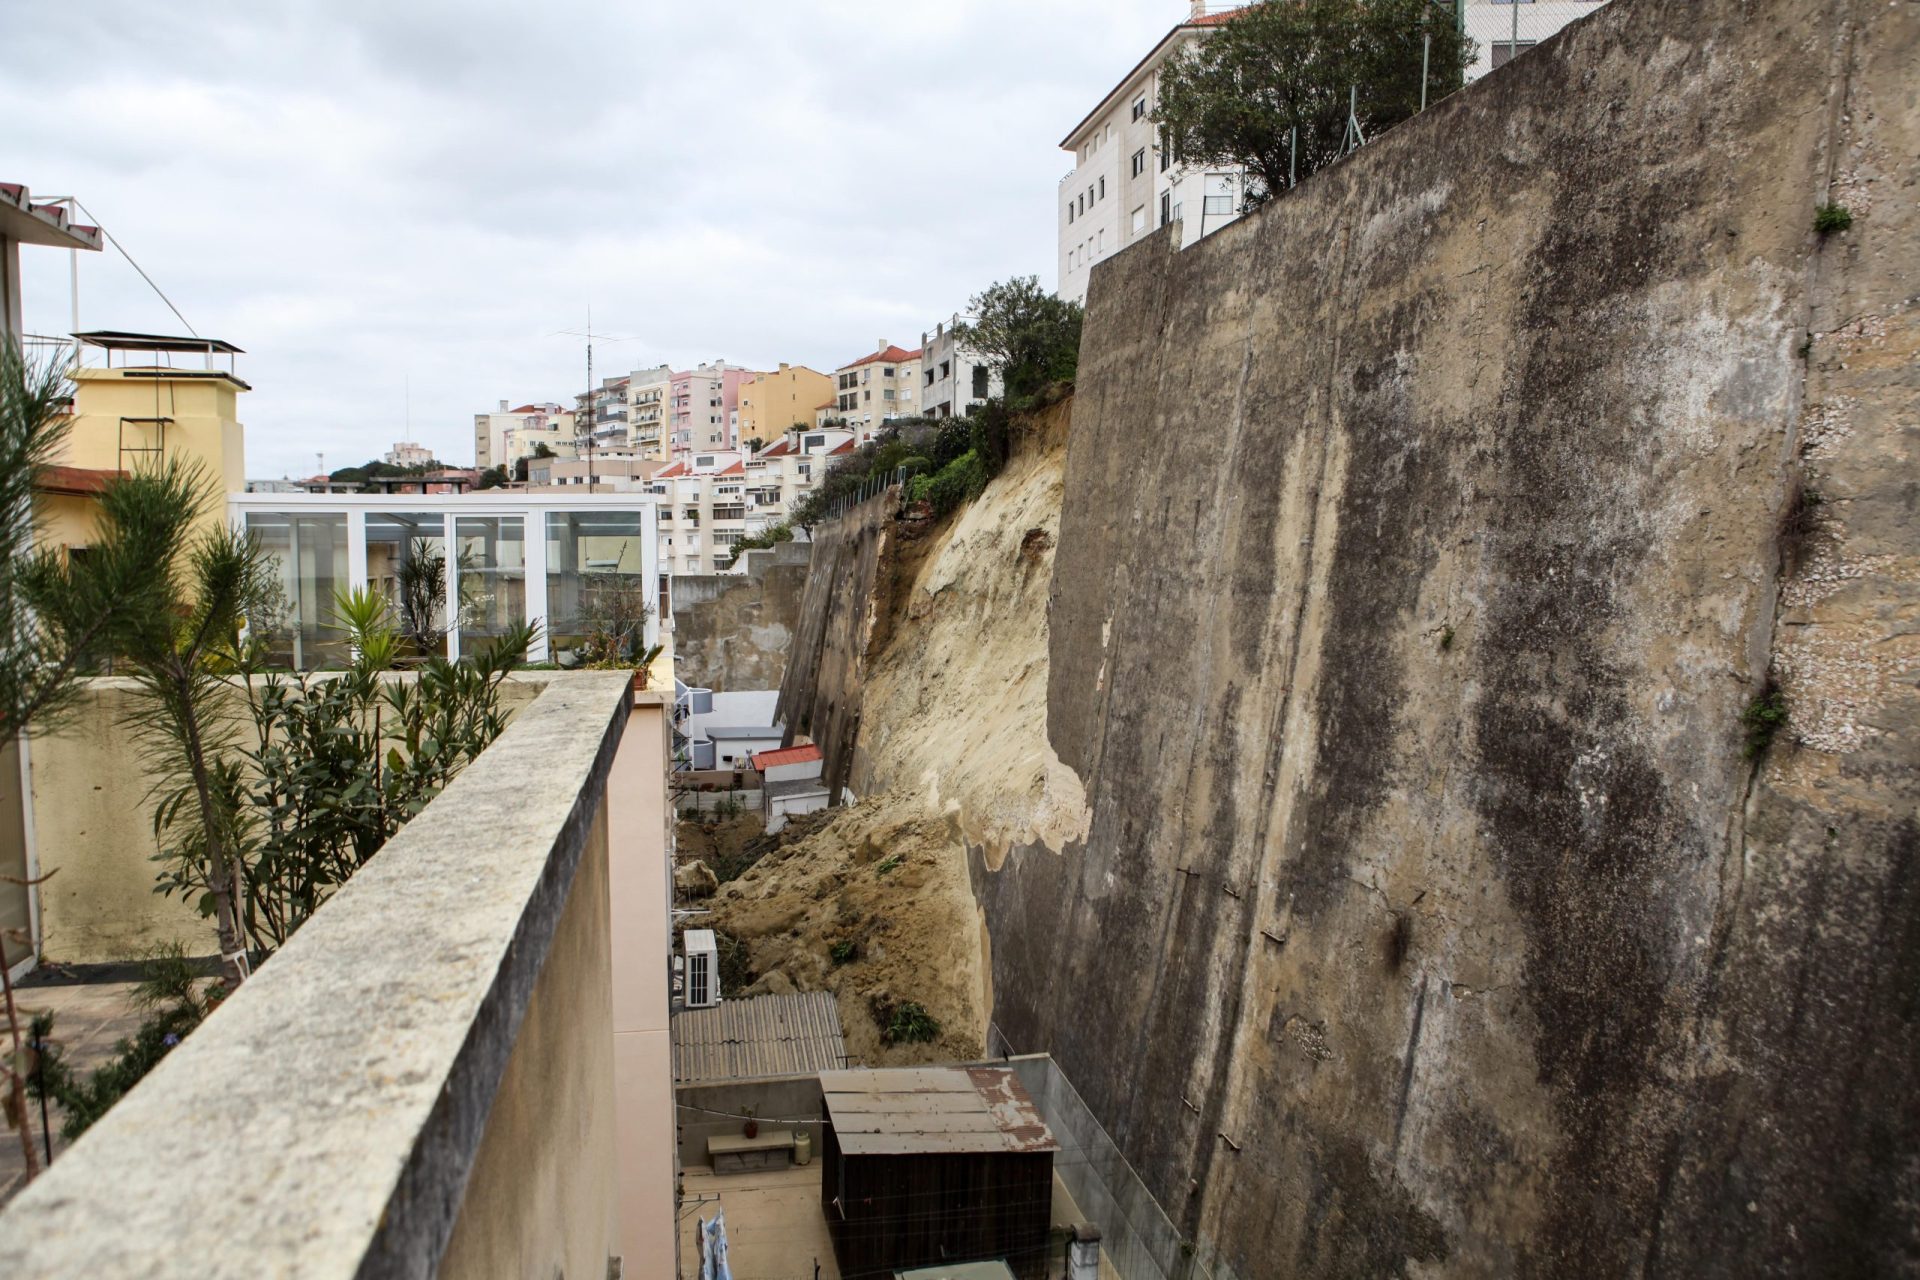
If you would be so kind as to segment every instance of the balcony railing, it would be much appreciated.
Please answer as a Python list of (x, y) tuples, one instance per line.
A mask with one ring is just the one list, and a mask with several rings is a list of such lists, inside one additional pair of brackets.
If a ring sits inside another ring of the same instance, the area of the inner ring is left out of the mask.
[(668, 694), (631, 694), (627, 672), (555, 674), (498, 739), (166, 1059), (0, 1214), (0, 1276), (148, 1277), (602, 1275), (673, 1275), (673, 1120), (665, 1043), (668, 928), (665, 780)]

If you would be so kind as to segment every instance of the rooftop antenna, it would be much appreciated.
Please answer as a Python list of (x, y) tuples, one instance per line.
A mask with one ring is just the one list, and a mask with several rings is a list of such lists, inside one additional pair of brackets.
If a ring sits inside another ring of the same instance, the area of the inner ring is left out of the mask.
[(573, 336), (585, 339), (585, 348), (587, 387), (585, 398), (587, 422), (585, 437), (587, 470), (586, 481), (589, 493), (593, 493), (594, 406), (595, 394), (593, 382), (593, 344), (596, 337), (605, 342), (624, 342), (639, 341), (638, 337), (614, 337), (604, 334), (594, 334), (592, 327), (591, 307), (590, 302), (587, 309), (587, 322), (584, 330), (568, 330), (558, 331), (548, 336)]

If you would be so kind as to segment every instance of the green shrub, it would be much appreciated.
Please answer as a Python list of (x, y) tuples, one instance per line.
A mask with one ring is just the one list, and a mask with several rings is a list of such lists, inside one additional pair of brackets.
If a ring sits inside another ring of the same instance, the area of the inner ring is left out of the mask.
[(1743, 713), (1741, 719), (1745, 732), (1744, 757), (1749, 760), (1758, 759), (1766, 753), (1778, 733), (1788, 722), (1789, 714), (1784, 695), (1770, 678)]
[(927, 502), (937, 516), (942, 516), (979, 496), (990, 478), (978, 452), (969, 450), (930, 476), (918, 476), (911, 481), (908, 495), (910, 500)]
[(1818, 206), (1814, 222), (1815, 231), (1823, 236), (1849, 230), (1853, 220), (1850, 210), (1845, 206), (1831, 202)]
[(903, 855), (895, 854), (889, 856), (876, 865), (876, 875), (885, 876), (898, 868), (903, 862)]
[(922, 1005), (914, 1001), (905, 1001), (892, 1006), (882, 1032), (882, 1040), (888, 1044), (931, 1042), (939, 1036), (942, 1026)]
[(832, 943), (829, 949), (829, 956), (834, 965), (838, 966), (848, 964), (857, 958), (858, 949), (856, 943), (851, 940), (844, 939)]

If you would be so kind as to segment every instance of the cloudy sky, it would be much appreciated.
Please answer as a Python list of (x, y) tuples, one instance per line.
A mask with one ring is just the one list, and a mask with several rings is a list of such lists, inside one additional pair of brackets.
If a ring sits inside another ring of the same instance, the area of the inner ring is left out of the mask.
[[(553, 333), (584, 326), (632, 340), (599, 346), (595, 373), (720, 357), (762, 367), (783, 360), (830, 370), (887, 337), (907, 345), (986, 283), (1020, 273), (1055, 284), (1053, 193), (1070, 160), (1055, 144), (1188, 8), (1188, 0), (736, 0), (732, 3), (451, 3), (435, 0), (200, 3), (179, 12), (111, 0), (64, 6), (0, 0), (0, 181), (26, 182), (37, 196), (76, 194), (153, 277), (197, 331), (241, 345), (250, 475), (272, 476), (348, 465), (411, 436), (453, 461), (471, 461), (471, 414), (500, 400), (564, 399), (585, 383), (582, 343)], [(177, 332), (180, 324), (112, 249), (81, 259), (82, 327)], [(66, 253), (24, 249), (27, 328), (46, 334), (70, 328)]]

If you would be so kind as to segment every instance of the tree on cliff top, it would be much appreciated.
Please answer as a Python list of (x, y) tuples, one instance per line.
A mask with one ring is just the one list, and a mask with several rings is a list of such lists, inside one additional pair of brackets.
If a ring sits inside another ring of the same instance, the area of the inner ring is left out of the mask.
[(1474, 44), (1459, 30), (1453, 3), (1430, 0), (1257, 0), (1171, 59), (1163, 71), (1154, 119), (1162, 128), (1162, 142), (1182, 164), (1210, 167), (1241, 166), (1250, 174), (1243, 208), (1254, 208), (1347, 153), (1350, 99), (1360, 127), (1367, 138), (1419, 112), (1424, 64), (1429, 101), (1460, 87)]
[(1036, 277), (1026, 276), (994, 284), (970, 300), (971, 319), (954, 325), (955, 343), (981, 355), (1002, 377), (1006, 400), (1017, 406), (1053, 382), (1070, 382), (1076, 375), (1082, 317), (1081, 305), (1051, 295), (1041, 288)]

